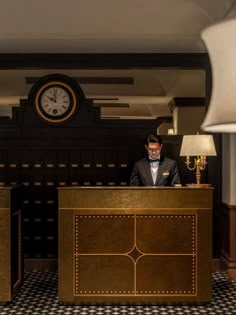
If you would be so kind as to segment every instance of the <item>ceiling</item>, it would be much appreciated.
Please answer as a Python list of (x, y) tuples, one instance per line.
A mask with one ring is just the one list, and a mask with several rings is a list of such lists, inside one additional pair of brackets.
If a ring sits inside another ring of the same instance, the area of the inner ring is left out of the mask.
[[(0, 0), (0, 53), (138, 53), (202, 53), (207, 52), (200, 36), (202, 30), (211, 25), (223, 20), (236, 17), (236, 0), (128, 0), (124, 1), (116, 0), (55, 0), (41, 1), (23, 0), (19, 1), (11, 0)], [(204, 70), (162, 69), (107, 69), (103, 70), (83, 69), (70, 70), (66, 69), (36, 69), (0, 70), (0, 115), (10, 115), (12, 106), (19, 106), (19, 99), (26, 98), (32, 85), (25, 82), (27, 77), (39, 77), (52, 73), (63, 73), (73, 77), (97, 78), (96, 83), (80, 83), (87, 98), (93, 98), (95, 106), (101, 106), (102, 118), (155, 118), (161, 116), (172, 116), (168, 104), (175, 97), (205, 97), (205, 75)], [(130, 83), (109, 84), (109, 78), (130, 78)], [(108, 82), (104, 82), (104, 77), (108, 78)]]

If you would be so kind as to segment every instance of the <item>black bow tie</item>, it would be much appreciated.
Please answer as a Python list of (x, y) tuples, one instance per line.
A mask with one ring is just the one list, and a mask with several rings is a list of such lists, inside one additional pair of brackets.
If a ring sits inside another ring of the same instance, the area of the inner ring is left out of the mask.
[(160, 162), (160, 159), (149, 159), (149, 163)]

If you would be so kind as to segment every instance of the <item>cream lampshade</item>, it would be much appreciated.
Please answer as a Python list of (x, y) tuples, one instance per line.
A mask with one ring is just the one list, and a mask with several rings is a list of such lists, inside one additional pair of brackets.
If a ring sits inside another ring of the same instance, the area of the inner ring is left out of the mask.
[(211, 63), (212, 73), (212, 92), (209, 107), (201, 128), (206, 131), (211, 132), (236, 132), (236, 19), (232, 19), (212, 26), (204, 30), (201, 35), (207, 47)]

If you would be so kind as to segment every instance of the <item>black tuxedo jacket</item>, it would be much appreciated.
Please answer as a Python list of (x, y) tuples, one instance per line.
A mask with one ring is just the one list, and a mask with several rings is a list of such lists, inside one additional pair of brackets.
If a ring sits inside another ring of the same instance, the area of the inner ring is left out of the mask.
[(131, 174), (130, 183), (131, 186), (173, 186), (181, 183), (179, 174), (176, 162), (174, 160), (161, 156), (158, 169), (157, 177), (155, 183), (154, 183), (152, 178), (150, 164), (147, 158), (144, 158), (136, 162), (134, 166)]

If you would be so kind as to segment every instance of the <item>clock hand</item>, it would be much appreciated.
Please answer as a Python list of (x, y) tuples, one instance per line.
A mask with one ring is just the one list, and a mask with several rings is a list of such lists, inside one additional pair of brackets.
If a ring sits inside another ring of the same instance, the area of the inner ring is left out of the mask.
[(53, 90), (54, 97), (56, 100), (57, 94), (57, 89), (55, 87)]
[(50, 101), (56, 102), (56, 97), (53, 97), (47, 96)]

